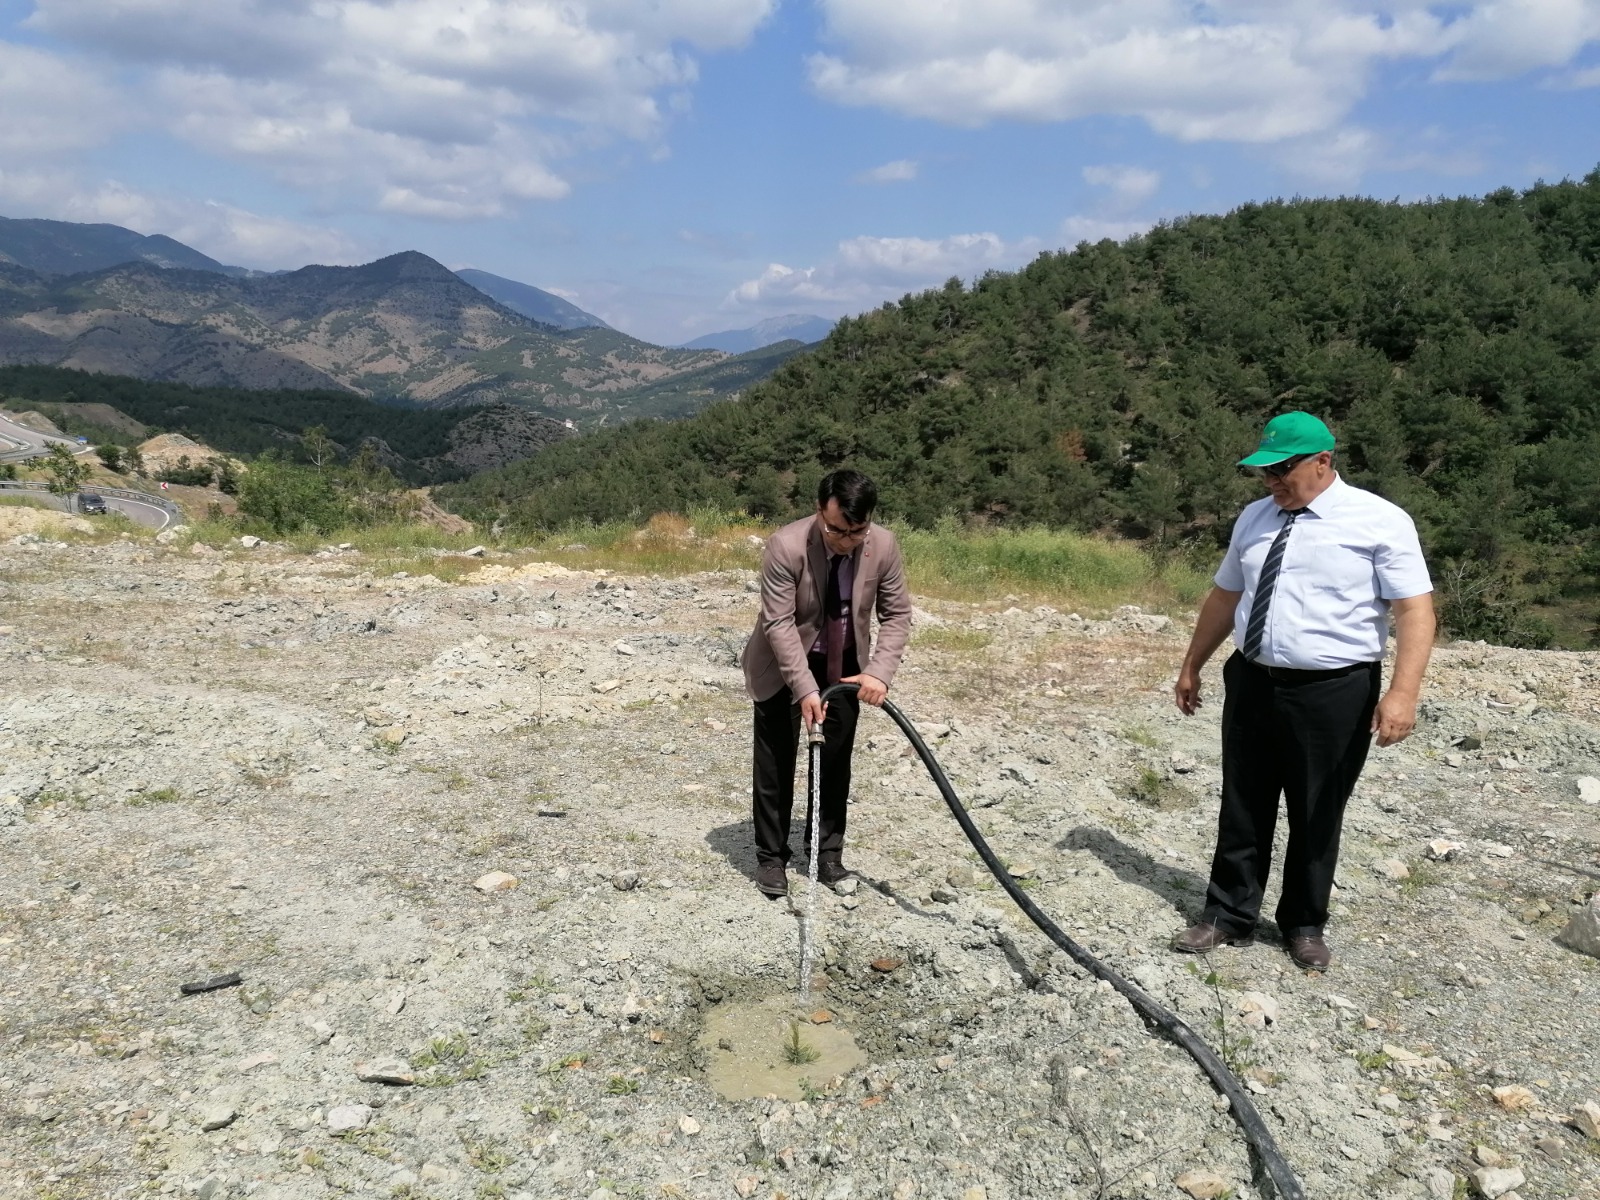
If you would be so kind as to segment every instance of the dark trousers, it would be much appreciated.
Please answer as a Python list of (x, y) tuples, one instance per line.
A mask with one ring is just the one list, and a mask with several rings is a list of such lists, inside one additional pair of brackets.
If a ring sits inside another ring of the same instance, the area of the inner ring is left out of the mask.
[[(757, 861), (761, 863), (786, 863), (790, 857), (789, 840), (801, 715), (798, 703), (786, 686), (771, 698), (754, 704), (754, 753), (752, 805)], [(853, 747), (860, 701), (852, 695), (832, 697), (825, 717), (818, 855), (819, 860), (841, 861), (844, 841)], [(810, 656), (815, 678), (825, 678), (826, 664), (819, 655)], [(846, 653), (843, 674), (859, 673), (854, 654)], [(809, 841), (811, 816), (808, 798), (805, 838)]]
[(1381, 664), (1373, 663), (1331, 678), (1276, 679), (1235, 652), (1224, 665), (1225, 698), (1222, 721), (1223, 782), (1217, 841), (1203, 919), (1237, 935), (1255, 928), (1270, 872), (1274, 831), (1282, 795), (1288, 826), (1281, 896), (1275, 916), (1284, 938), (1321, 934), (1334, 881), (1344, 810), (1363, 766), (1371, 740), (1370, 724), (1381, 686)]

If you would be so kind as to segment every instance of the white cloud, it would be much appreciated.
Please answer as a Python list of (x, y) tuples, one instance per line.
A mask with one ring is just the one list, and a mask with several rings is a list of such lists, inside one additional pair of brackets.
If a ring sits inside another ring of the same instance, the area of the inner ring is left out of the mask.
[(1075, 214), (1063, 220), (1059, 230), (1059, 236), (1062, 247), (1072, 248), (1082, 242), (1097, 242), (1108, 239), (1119, 242), (1148, 231), (1155, 222), (1151, 220), (1115, 220)]
[(1403, 149), (1371, 130), (1350, 125), (1325, 133), (1292, 140), (1273, 148), (1272, 157), (1289, 176), (1322, 189), (1355, 188), (1367, 174), (1377, 171), (1393, 173), (1418, 171), (1447, 176), (1469, 176), (1484, 170), (1483, 156), (1473, 148), (1450, 145), (1445, 135), (1435, 127), (1410, 133)]
[(1452, 26), (1452, 54), (1435, 75), (1442, 80), (1484, 81), (1503, 79), (1540, 69), (1564, 66), (1590, 42), (1600, 38), (1600, 4), (1594, 0), (1493, 0), (1473, 6), (1470, 12)]
[(1111, 206), (1120, 209), (1135, 208), (1154, 195), (1160, 185), (1161, 177), (1158, 172), (1144, 168), (1122, 165), (1095, 165), (1085, 167), (1082, 172), (1083, 179), (1093, 186), (1109, 189)]
[(1000, 119), (1059, 121), (1101, 114), (1139, 117), (1157, 132), (1186, 141), (1274, 142), (1334, 130), (1365, 93), (1371, 71), (1386, 60), (1418, 59), (1438, 63), (1438, 78), (1497, 78), (1564, 64), (1600, 35), (1600, 0), (1485, 0), (1457, 5), (1418, 0), (1148, 0), (956, 0), (910, 5), (897, 0), (822, 0), (831, 52), (810, 59), (812, 85), (826, 98), (969, 127)]
[(858, 183), (879, 184), (914, 181), (919, 175), (919, 164), (914, 160), (900, 159), (888, 162), (861, 173), (855, 178)]
[(1275, 149), (1274, 156), (1278, 164), (1291, 176), (1323, 189), (1353, 186), (1373, 167), (1380, 152), (1376, 137), (1370, 130), (1351, 127), (1290, 140)]
[(558, 164), (573, 152), (621, 136), (658, 147), (668, 122), (698, 77), (694, 54), (741, 45), (773, 11), (777, 0), (658, 0), (646, 6), (623, 0), (164, 0), (37, 0), (30, 27), (119, 66), (174, 133), (203, 149), (264, 167), (288, 185), (387, 211), (446, 218), (498, 215), (520, 200), (558, 198), (569, 191)]
[(85, 66), (36, 48), (0, 41), (0, 119), (0, 153), (29, 159), (52, 158), (101, 143), (123, 127), (125, 108), (115, 91)]
[(729, 295), (724, 307), (780, 306), (800, 301), (835, 311), (864, 308), (915, 291), (938, 286), (952, 276), (970, 278), (991, 269), (1012, 269), (1024, 264), (1044, 247), (1034, 238), (1009, 244), (993, 232), (954, 235), (940, 240), (911, 237), (856, 237), (839, 243), (833, 256), (820, 265), (800, 269), (773, 262), (757, 277), (739, 284)]

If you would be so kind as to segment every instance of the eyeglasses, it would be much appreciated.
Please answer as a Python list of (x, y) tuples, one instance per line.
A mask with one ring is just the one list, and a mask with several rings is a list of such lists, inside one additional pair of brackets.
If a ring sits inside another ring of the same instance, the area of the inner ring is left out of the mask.
[(1291, 457), (1278, 463), (1259, 467), (1258, 472), (1263, 478), (1282, 479), (1304, 461), (1316, 456), (1312, 454), (1304, 454)]
[(860, 526), (850, 529), (842, 529), (834, 526), (824, 520), (822, 523), (825, 531), (833, 536), (842, 540), (849, 540), (864, 537), (872, 526), (870, 521)]

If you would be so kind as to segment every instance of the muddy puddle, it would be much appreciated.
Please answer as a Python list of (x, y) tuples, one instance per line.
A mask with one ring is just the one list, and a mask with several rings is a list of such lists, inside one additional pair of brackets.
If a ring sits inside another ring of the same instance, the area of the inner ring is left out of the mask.
[(698, 1043), (705, 1056), (707, 1082), (723, 1097), (736, 1100), (774, 1095), (791, 1100), (803, 1099), (824, 1089), (831, 1080), (865, 1064), (867, 1060), (841, 1018), (827, 1008), (814, 1003), (802, 1005), (793, 994), (758, 999), (723, 1002), (708, 1013)]

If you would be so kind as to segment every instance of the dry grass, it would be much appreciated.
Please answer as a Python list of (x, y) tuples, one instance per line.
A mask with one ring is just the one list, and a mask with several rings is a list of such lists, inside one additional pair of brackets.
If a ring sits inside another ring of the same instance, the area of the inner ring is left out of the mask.
[[(1138, 544), (1054, 529), (968, 529), (950, 520), (929, 531), (892, 525), (904, 550), (908, 579), (919, 596), (972, 602), (996, 600), (1096, 612), (1131, 603), (1156, 611), (1193, 607), (1210, 587), (1208, 575), (1181, 561), (1156, 559)], [(479, 533), (449, 533), (424, 522), (400, 522), (348, 528), (323, 535), (297, 535), (286, 540), (297, 551), (310, 554), (325, 546), (348, 543), (365, 555), (363, 566), (380, 574), (430, 574), (446, 582), (466, 581), (489, 560), (468, 557), (460, 552), (480, 543), (502, 552), (492, 561), (513, 566), (544, 560), (576, 570), (608, 570), (623, 574), (669, 576), (759, 568), (763, 541), (774, 529), (742, 514), (706, 509), (683, 514), (659, 513), (640, 526), (624, 522), (572, 525), (523, 542), (498, 542)], [(225, 520), (192, 522), (188, 538), (222, 546), (239, 534), (236, 525)]]

